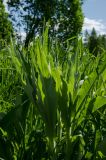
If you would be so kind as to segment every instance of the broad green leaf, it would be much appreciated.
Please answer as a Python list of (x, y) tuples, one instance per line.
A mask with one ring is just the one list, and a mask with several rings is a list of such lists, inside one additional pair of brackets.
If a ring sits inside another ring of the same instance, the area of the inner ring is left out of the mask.
[(101, 138), (101, 134), (100, 130), (96, 130), (95, 141), (95, 150), (96, 150), (100, 142)]
[(95, 101), (93, 105), (93, 109), (92, 112), (95, 112), (96, 111), (105, 105), (106, 105), (106, 97), (100, 96), (98, 96)]
[(91, 158), (93, 154), (93, 153), (87, 151), (86, 156), (85, 154), (85, 158), (88, 158), (86, 159), (91, 160)]
[[(38, 105), (39, 111), (42, 116), (42, 117), (45, 122), (48, 136), (50, 137), (48, 138), (53, 138), (55, 134), (56, 119), (57, 103), (57, 94), (55, 86), (55, 82), (53, 78), (52, 77), (48, 78), (43, 78), (45, 77), (41, 76), (41, 80), (42, 84), (41, 88), (38, 88), (38, 103), (37, 101)], [(41, 97), (44, 96), (43, 98)]]
[(71, 112), (69, 106), (68, 90), (67, 81), (66, 83), (63, 79), (62, 82), (62, 86), (58, 96), (58, 103), (59, 107), (58, 105), (59, 109), (59, 112), (60, 110), (62, 120), (67, 130), (68, 128), (69, 130), (70, 124), (70, 114)]
[(99, 154), (100, 158), (104, 158), (104, 156), (102, 152), (100, 151), (98, 151), (98, 156)]
[(79, 90), (77, 97), (78, 95), (77, 99), (78, 98), (76, 109), (77, 113), (82, 107), (84, 102), (87, 98), (88, 97), (91, 90), (92, 89), (93, 89), (95, 81), (96, 81), (97, 77), (97, 73), (96, 72), (94, 72), (92, 73), (91, 74), (88, 78), (88, 79), (85, 80), (83, 84)]

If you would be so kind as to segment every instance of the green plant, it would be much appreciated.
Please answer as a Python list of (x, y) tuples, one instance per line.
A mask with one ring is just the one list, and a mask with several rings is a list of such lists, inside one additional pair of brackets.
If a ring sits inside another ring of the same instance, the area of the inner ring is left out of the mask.
[[(8, 48), (9, 54), (16, 69), (18, 75), (22, 83), (23, 92), (18, 96), (17, 96), (14, 108), (5, 115), (1, 116), (0, 124), (2, 141), (6, 134), (6, 146), (11, 145), (11, 150), (9, 150), (11, 158), (9, 159), (14, 159), (14, 157), (18, 159), (55, 159), (75, 160), (89, 159), (94, 160), (106, 157), (102, 150), (102, 139), (105, 138), (105, 116), (106, 94), (104, 90), (102, 93), (105, 83), (105, 77), (104, 77), (106, 65), (105, 51), (101, 56), (93, 57), (83, 48), (82, 40), (76, 40), (76, 44), (74, 48), (67, 43), (67, 57), (63, 64), (59, 59), (58, 55), (62, 55), (62, 50), (57, 47), (59, 46), (53, 46), (48, 39), (48, 27), (43, 34), (43, 36), (36, 38), (32, 45), (29, 45), (28, 50), (23, 49), (19, 51), (12, 42), (10, 47)], [(6, 159), (7, 152), (2, 151), (0, 157)], [(52, 55), (56, 51), (57, 59)], [(39, 151), (39, 148), (42, 148), (42, 152)], [(3, 145), (0, 141), (1, 147)], [(101, 142), (101, 146), (99, 145)]]

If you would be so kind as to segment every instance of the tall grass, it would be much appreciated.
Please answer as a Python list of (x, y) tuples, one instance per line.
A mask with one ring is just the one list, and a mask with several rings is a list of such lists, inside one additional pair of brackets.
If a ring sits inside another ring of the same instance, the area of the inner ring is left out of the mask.
[[(26, 50), (23, 47), (20, 51), (12, 42), (8, 49), (8, 53), (11, 58), (12, 65), (16, 71), (17, 77), (21, 80), (21, 84), (23, 87), (22, 92), (16, 98), (14, 106), (4, 117), (1, 117), (0, 124), (0, 136), (1, 134), (0, 143), (0, 157), (6, 159), (28, 159), (26, 160), (33, 159), (44, 160), (50, 159), (57, 160), (61, 159), (70, 160), (83, 160), (87, 159), (94, 160), (105, 159), (106, 154), (103, 149), (106, 144), (105, 135), (106, 135), (105, 120), (106, 90), (105, 92), (106, 82), (105, 74), (106, 70), (106, 58), (105, 51), (100, 55), (96, 57), (92, 56), (88, 52), (83, 46), (81, 39), (77, 40), (75, 48), (66, 43), (67, 49), (63, 51), (61, 47), (57, 42), (52, 44), (48, 39), (48, 29), (46, 29), (42, 37), (38, 37)], [(7, 148), (4, 150), (1, 148), (3, 147)]]

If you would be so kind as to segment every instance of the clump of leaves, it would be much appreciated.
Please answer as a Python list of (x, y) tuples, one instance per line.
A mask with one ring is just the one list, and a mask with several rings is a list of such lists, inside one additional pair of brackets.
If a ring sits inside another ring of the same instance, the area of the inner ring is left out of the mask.
[[(18, 75), (22, 83), (23, 89), (23, 93), (16, 98), (15, 108), (2, 117), (0, 122), (0, 126), (2, 130), (7, 132), (9, 139), (16, 146), (14, 152), (18, 159), (29, 158), (29, 154), (33, 160), (35, 157), (39, 159), (45, 158), (46, 159), (64, 159), (69, 160), (80, 159), (95, 159), (98, 157), (104, 157), (103, 152), (99, 145), (103, 141), (104, 135), (105, 125), (105, 120), (104, 120), (106, 100), (105, 93), (102, 95), (97, 92), (103, 89), (103, 85), (100, 86), (99, 81), (102, 85), (103, 75), (105, 71), (106, 65), (106, 58), (104, 53), (94, 59), (85, 51), (82, 44), (82, 40), (77, 40), (74, 50), (72, 45), (71, 50), (67, 42), (67, 60), (62, 63), (51, 54), (57, 51), (60, 56), (62, 51), (58, 49), (56, 45), (56, 51), (48, 39), (48, 29), (46, 29), (42, 37), (38, 37), (28, 49), (17, 50), (14, 44), (12, 42), (9, 49), (9, 53)], [(39, 150), (40, 147), (43, 150)]]

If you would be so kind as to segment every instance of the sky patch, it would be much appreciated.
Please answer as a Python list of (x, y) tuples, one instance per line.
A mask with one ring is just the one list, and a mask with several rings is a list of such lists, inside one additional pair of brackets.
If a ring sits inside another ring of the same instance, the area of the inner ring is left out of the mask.
[(104, 20), (97, 19), (99, 20), (95, 19), (91, 19), (86, 17), (84, 19), (83, 31), (88, 30), (86, 31), (91, 32), (92, 29), (95, 28), (98, 34), (106, 34), (106, 27), (105, 22), (102, 21)]

